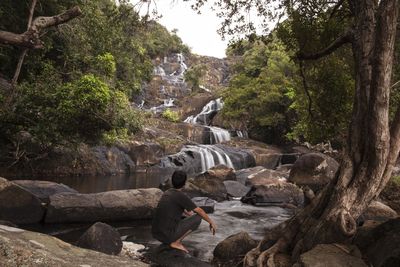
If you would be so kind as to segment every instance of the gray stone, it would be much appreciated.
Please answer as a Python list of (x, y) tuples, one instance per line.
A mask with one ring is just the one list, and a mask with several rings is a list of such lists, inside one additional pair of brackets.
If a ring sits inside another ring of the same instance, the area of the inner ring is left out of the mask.
[(368, 208), (367, 209), (362, 215), (362, 219), (365, 220), (382, 221), (386, 221), (390, 219), (397, 218), (398, 214), (392, 209), (388, 206), (378, 201), (372, 201)]
[(333, 179), (339, 167), (338, 162), (332, 158), (324, 154), (320, 153), (309, 153), (301, 156), (295, 163), (292, 168), (290, 172), (289, 181), (296, 184), (300, 186), (307, 186), (311, 188), (314, 192), (318, 192), (320, 190)]
[(364, 226), (357, 232), (354, 242), (360, 249), (363, 253), (363, 254), (371, 265), (377, 267), (395, 267), (400, 266), (400, 218), (396, 218), (383, 223), (371, 223)]
[(225, 181), (223, 182), (227, 191), (227, 194), (232, 197), (242, 197), (246, 195), (250, 189), (250, 187), (244, 185), (236, 181)]
[(281, 182), (277, 181), (276, 183), (267, 184), (263, 185), (257, 185), (253, 186), (249, 192), (241, 199), (242, 202), (251, 204), (264, 206), (267, 205), (275, 205), (291, 207), (300, 207), (304, 205), (304, 193), (300, 188), (293, 184), (285, 182)]
[(109, 225), (105, 224), (106, 223), (97, 222), (88, 229), (79, 239), (76, 246), (93, 250), (107, 254), (112, 255), (118, 255), (121, 251), (123, 246), (119, 232)]
[(5, 179), (0, 177), (0, 220), (7, 221), (17, 224), (21, 224), (38, 223), (43, 219), (45, 210), (40, 200), (35, 196), (29, 192), (18, 185), (11, 182)]
[(79, 192), (63, 184), (55, 183), (55, 182), (35, 180), (14, 180), (13, 183), (17, 184), (37, 197), (43, 202), (47, 204), (49, 203), (49, 197), (56, 194), (65, 193), (77, 193)]
[(111, 221), (120, 221), (129, 220), (148, 219), (152, 218), (154, 211), (162, 194), (161, 190), (153, 188), (148, 189), (139, 189), (111, 191), (93, 194), (60, 194), (51, 196), (45, 220), (48, 223), (84, 222)]
[(150, 251), (147, 256), (151, 261), (155, 263), (159, 266), (166, 267), (211, 267), (208, 263), (203, 262), (188, 254), (182, 251), (172, 248), (167, 245), (161, 245), (155, 248)]
[(247, 232), (242, 232), (235, 234), (228, 237), (224, 240), (219, 243), (215, 248), (213, 252), (213, 257), (214, 255), (213, 261), (214, 265), (221, 266), (236, 266), (242, 260), (244, 255), (249, 251), (257, 246), (258, 242), (252, 239)]
[(319, 244), (311, 250), (305, 253), (300, 256), (300, 262), (301, 266), (306, 267), (363, 267), (367, 267), (366, 263), (360, 258), (360, 254), (356, 246), (348, 246), (340, 244)]
[(51, 236), (0, 225), (0, 265), (6, 267), (24, 266), (28, 267), (49, 266), (65, 267), (76, 266), (110, 266), (133, 267), (139, 267), (150, 266), (142, 262), (123, 257), (112, 256), (90, 250), (79, 248), (71, 245)]

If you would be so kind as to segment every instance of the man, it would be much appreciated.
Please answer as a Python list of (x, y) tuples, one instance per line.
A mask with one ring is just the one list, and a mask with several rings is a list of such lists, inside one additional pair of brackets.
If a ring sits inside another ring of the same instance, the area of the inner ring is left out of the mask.
[[(181, 191), (185, 185), (187, 177), (185, 172), (181, 171), (175, 171), (173, 174), (171, 179), (173, 187), (165, 192), (161, 198), (156, 209), (152, 225), (152, 231), (153, 237), (163, 243), (168, 245), (173, 248), (181, 250), (188, 253), (188, 251), (181, 242), (189, 234), (198, 228), (202, 218), (209, 223), (210, 230), (214, 236), (217, 228), (215, 224), (204, 211), (204, 210), (194, 204), (192, 200)], [(182, 219), (182, 214), (187, 214), (186, 218)]]

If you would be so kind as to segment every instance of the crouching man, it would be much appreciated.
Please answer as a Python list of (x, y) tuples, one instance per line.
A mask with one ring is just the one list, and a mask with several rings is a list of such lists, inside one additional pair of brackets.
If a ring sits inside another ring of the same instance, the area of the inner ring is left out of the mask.
[[(173, 248), (181, 250), (188, 253), (188, 250), (183, 246), (182, 241), (186, 236), (199, 227), (202, 219), (203, 219), (209, 223), (210, 230), (214, 236), (217, 228), (216, 225), (209, 217), (202, 208), (196, 206), (190, 198), (181, 191), (185, 185), (187, 177), (186, 173), (182, 171), (175, 171), (172, 176), (172, 188), (164, 192), (157, 206), (152, 224), (152, 231), (153, 237), (163, 243), (168, 245)], [(182, 219), (183, 212), (188, 217)]]

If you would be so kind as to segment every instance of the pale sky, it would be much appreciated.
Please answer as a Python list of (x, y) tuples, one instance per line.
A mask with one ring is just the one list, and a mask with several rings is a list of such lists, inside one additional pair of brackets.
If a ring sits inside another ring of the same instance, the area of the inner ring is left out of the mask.
[(203, 8), (200, 15), (191, 9), (190, 2), (176, 1), (172, 4), (172, 0), (162, 0), (157, 2), (157, 10), (163, 17), (158, 21), (169, 30), (178, 29), (177, 35), (183, 40), (183, 42), (191, 48), (193, 53), (221, 58), (225, 57), (225, 52), (228, 42), (227, 40), (222, 41), (221, 37), (216, 32), (220, 25), (220, 19), (208, 8)]

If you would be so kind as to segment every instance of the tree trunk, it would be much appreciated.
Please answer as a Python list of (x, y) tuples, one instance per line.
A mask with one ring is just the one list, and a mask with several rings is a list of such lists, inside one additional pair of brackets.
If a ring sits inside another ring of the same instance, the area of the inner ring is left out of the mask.
[(347, 242), (356, 233), (357, 229), (356, 219), (360, 216), (373, 199), (379, 195), (390, 178), (393, 166), (397, 158), (400, 147), (400, 113), (398, 109), (390, 130), (389, 123), (389, 101), (397, 18), (399, 9), (398, 0), (383, 0), (379, 2), (374, 0), (351, 1), (355, 11), (354, 34), (352, 41), (356, 72), (356, 83), (354, 105), (347, 146), (344, 152), (341, 165), (335, 179), (314, 199), (310, 205), (297, 214), (293, 218), (274, 229), (260, 243), (258, 247), (247, 254), (244, 262), (245, 266), (273, 266), (274, 255), (278, 252), (284, 252), (291, 253), (293, 260), (297, 260), (300, 254), (320, 243)]

